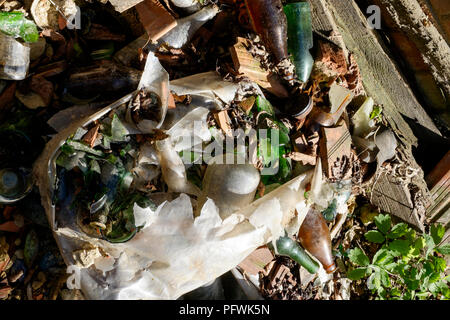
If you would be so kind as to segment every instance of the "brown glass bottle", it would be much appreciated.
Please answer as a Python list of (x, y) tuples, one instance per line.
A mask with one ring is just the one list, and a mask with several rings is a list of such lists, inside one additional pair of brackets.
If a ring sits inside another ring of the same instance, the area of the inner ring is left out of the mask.
[(305, 249), (320, 261), (327, 273), (333, 273), (336, 269), (336, 268), (331, 251), (331, 239), (329, 230), (325, 220), (320, 212), (311, 208), (301, 226), (299, 232), (298, 237), (301, 244)]
[(266, 48), (273, 54), (276, 64), (288, 57), (287, 48), (287, 20), (283, 11), (283, 7), (280, 0), (245, 0), (245, 2), (250, 18), (253, 27), (255, 31), (261, 38)]

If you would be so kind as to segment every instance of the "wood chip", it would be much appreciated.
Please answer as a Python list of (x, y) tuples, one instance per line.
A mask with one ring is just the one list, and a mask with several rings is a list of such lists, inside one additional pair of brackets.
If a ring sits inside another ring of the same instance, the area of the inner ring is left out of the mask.
[(35, 76), (38, 77), (43, 77), (45, 78), (54, 76), (59, 74), (63, 72), (67, 69), (67, 62), (63, 60), (61, 61), (56, 62), (43, 66), (42, 66), (36, 69), (36, 73)]
[(347, 177), (335, 177), (335, 172), (333, 169), (335, 165), (346, 159), (349, 161), (352, 159), (351, 144), (352, 142), (350, 134), (345, 122), (340, 122), (339, 126), (331, 128), (321, 127), (321, 137), (319, 142), (320, 148), (320, 153), (323, 169), (328, 179), (329, 178), (349, 178)]
[(116, 41), (120, 42), (125, 41), (126, 37), (124, 34), (117, 34), (112, 32), (106, 27), (102, 25), (98, 24), (92, 23), (88, 33), (84, 35), (84, 39), (90, 40), (101, 41)]
[(0, 225), (0, 231), (11, 232), (19, 232), (21, 228), (16, 225), (14, 221), (8, 221)]
[(170, 92), (169, 94), (168, 105), (168, 109), (175, 109), (176, 107), (176, 105), (174, 97)]
[(231, 121), (226, 110), (222, 110), (217, 113), (214, 114), (215, 119), (217, 123), (218, 123), (220, 127), (226, 135), (230, 136), (232, 135), (232, 131), (230, 123), (231, 123)]
[(139, 3), (143, 1), (144, 0), (109, 0), (110, 3), (114, 6), (115, 10), (121, 13), (135, 6)]
[(48, 106), (52, 100), (54, 89), (53, 83), (39, 76), (33, 76), (31, 80), (30, 88), (41, 97), (43, 102), (44, 102), (45, 106)]
[(82, 141), (83, 141), (88, 144), (91, 148), (93, 148), (98, 135), (99, 130), (100, 126), (100, 123), (98, 123), (98, 124), (91, 128), (83, 137)]
[(347, 73), (348, 69), (345, 55), (343, 50), (336, 45), (330, 42), (319, 40), (318, 43), (318, 53), (315, 64), (323, 63), (327, 72), (330, 72), (336, 75), (343, 75)]
[(274, 257), (271, 251), (265, 246), (258, 248), (254, 251), (245, 259), (239, 265), (247, 274), (256, 275), (260, 272), (264, 272), (264, 267), (273, 260)]
[(272, 269), (271, 278), (271, 283), (270, 281), (271, 287), (275, 287), (275, 286), (279, 280), (281, 282), (290, 272), (289, 268), (284, 265), (280, 264), (278, 264)]
[(291, 152), (287, 154), (288, 155), (286, 156), (295, 161), (300, 162), (304, 165), (316, 165), (316, 156), (312, 156), (304, 153), (298, 152)]
[(0, 95), (0, 120), (4, 118), (13, 105), (12, 101), (13, 102), (17, 84), (16, 82), (12, 82)]
[(277, 75), (271, 74), (269, 70), (263, 69), (259, 60), (253, 56), (246, 48), (250, 45), (250, 40), (239, 37), (237, 39), (237, 43), (229, 49), (231, 54), (234, 65), (238, 72), (249, 78), (250, 80), (255, 82), (270, 92), (279, 97), (288, 97), (289, 95), (287, 91), (280, 82), (280, 80)]
[(248, 115), (250, 112), (256, 100), (255, 96), (251, 96), (247, 98), (239, 103), (239, 105), (244, 112)]
[(164, 8), (158, 0), (145, 0), (136, 5), (136, 9), (139, 15), (140, 20), (142, 23), (151, 41), (155, 41), (159, 39), (175, 27), (177, 23), (173, 16)]
[(450, 150), (426, 178), (428, 185), (431, 189), (432, 202), (427, 209), (427, 215), (432, 222), (436, 222), (446, 226), (450, 220), (450, 210), (448, 209), (450, 206)]
[(386, 173), (382, 173), (374, 183), (370, 199), (372, 204), (378, 207), (383, 211), (394, 215), (421, 230), (425, 229), (419, 218), (418, 211), (413, 204), (410, 191), (407, 185), (404, 185), (398, 178)]

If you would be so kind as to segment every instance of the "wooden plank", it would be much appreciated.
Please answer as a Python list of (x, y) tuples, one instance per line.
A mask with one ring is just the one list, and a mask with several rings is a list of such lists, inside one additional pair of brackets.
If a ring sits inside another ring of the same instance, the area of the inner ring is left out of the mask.
[(374, 30), (370, 29), (364, 16), (357, 5), (353, 0), (342, 1), (336, 0), (309, 0), (313, 11), (313, 23), (319, 24), (312, 27), (323, 33), (325, 28), (330, 28), (329, 33), (340, 33), (348, 50), (354, 54), (361, 73), (366, 92), (379, 104), (383, 105), (384, 111), (391, 127), (402, 135), (405, 142), (409, 145), (417, 145), (417, 140), (411, 129), (402, 116), (403, 115), (416, 120), (422, 126), (437, 134), (442, 135), (419, 103), (397, 67), (388, 55), (385, 46)]
[(448, 227), (450, 219), (450, 150), (426, 178), (428, 185), (431, 189), (432, 204), (427, 209), (427, 215), (431, 222), (435, 222), (440, 223)]
[[(354, 0), (309, 0), (313, 11), (313, 29), (321, 34), (329, 34), (339, 41), (339, 33), (349, 52), (353, 54), (359, 67), (365, 91), (378, 104), (383, 105), (383, 115), (401, 143), (397, 149), (398, 153), (411, 169), (418, 173), (411, 177), (410, 188), (395, 178), (381, 177), (374, 189), (378, 194), (372, 196), (373, 200), (387, 212), (397, 216), (423, 230), (423, 221), (426, 209), (431, 202), (431, 196), (424, 179), (423, 171), (418, 165), (412, 153), (412, 146), (417, 146), (418, 140), (405, 118), (410, 118), (418, 125), (440, 137), (442, 136), (430, 117), (426, 113), (415, 97), (411, 89), (400, 72), (398, 67), (390, 58), (386, 47), (375, 31), (369, 28), (367, 20), (357, 5)], [(392, 191), (397, 193), (394, 198)], [(397, 195), (400, 200), (396, 199)]]
[(237, 43), (231, 47), (229, 49), (233, 62), (237, 71), (250, 79), (250, 80), (255, 82), (263, 88), (279, 97), (288, 97), (289, 95), (286, 89), (282, 85), (278, 76), (263, 68), (260, 61), (251, 54), (246, 48), (251, 45), (249, 40), (241, 37), (237, 37)]
[(450, 97), (450, 64), (450, 48), (447, 42), (425, 13), (417, 0), (376, 0), (374, 4), (379, 4), (385, 8), (395, 22), (396, 26), (405, 33), (421, 52), (424, 58), (424, 62), (428, 65), (434, 78), (447, 97)]
[(266, 265), (272, 261), (274, 257), (270, 250), (266, 246), (258, 248), (253, 252), (245, 259), (239, 265), (247, 274), (254, 275), (258, 275), (259, 272), (263, 272)]
[(418, 211), (415, 207), (412, 201), (409, 190), (396, 178), (383, 172), (380, 177), (374, 183), (371, 195), (371, 203), (377, 206), (383, 211), (393, 214), (403, 220), (423, 231), (423, 225), (419, 218)]

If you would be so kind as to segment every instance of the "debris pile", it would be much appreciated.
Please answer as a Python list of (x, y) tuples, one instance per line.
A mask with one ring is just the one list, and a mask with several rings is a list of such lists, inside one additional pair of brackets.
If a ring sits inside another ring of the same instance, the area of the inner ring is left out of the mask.
[[(0, 2), (0, 85), (0, 165), (0, 299), (177, 299), (206, 288), (224, 290), (213, 281), (230, 271), (256, 292), (256, 296), (268, 299), (347, 299), (365, 296), (347, 277), (346, 252), (365, 239), (361, 237), (380, 210), (374, 207), (364, 211), (371, 204), (384, 206), (376, 185), (390, 183), (388, 173), (405, 180), (401, 188), (407, 188), (411, 173), (397, 151), (398, 137), (383, 118), (382, 107), (366, 95), (355, 59), (343, 48), (313, 32), (310, 3), (274, 0), (231, 0), (45, 1), (33, 0), (31, 6), (20, 1), (14, 9)], [(419, 206), (420, 199), (406, 190), (408, 206)], [(66, 272), (66, 266), (76, 271), (77, 280)]]

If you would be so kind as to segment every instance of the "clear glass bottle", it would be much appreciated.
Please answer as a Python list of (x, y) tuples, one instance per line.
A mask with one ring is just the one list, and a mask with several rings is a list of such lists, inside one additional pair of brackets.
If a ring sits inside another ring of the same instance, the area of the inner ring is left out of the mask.
[(0, 203), (5, 204), (13, 203), (25, 197), (31, 190), (32, 186), (31, 177), (30, 173), (23, 169), (13, 169), (7, 168), (0, 170)]
[(0, 79), (11, 80), (22, 80), (26, 77), (29, 65), (30, 57), (30, 47), (26, 44), (20, 42), (15, 39), (0, 32)]
[(201, 208), (208, 198), (212, 199), (218, 208), (221, 218), (224, 219), (229, 216), (235, 211), (243, 208), (252, 202), (255, 196), (256, 190), (260, 181), (260, 172), (251, 164), (209, 164), (203, 178), (202, 189), (202, 193), (198, 200), (198, 212), (200, 212)]

